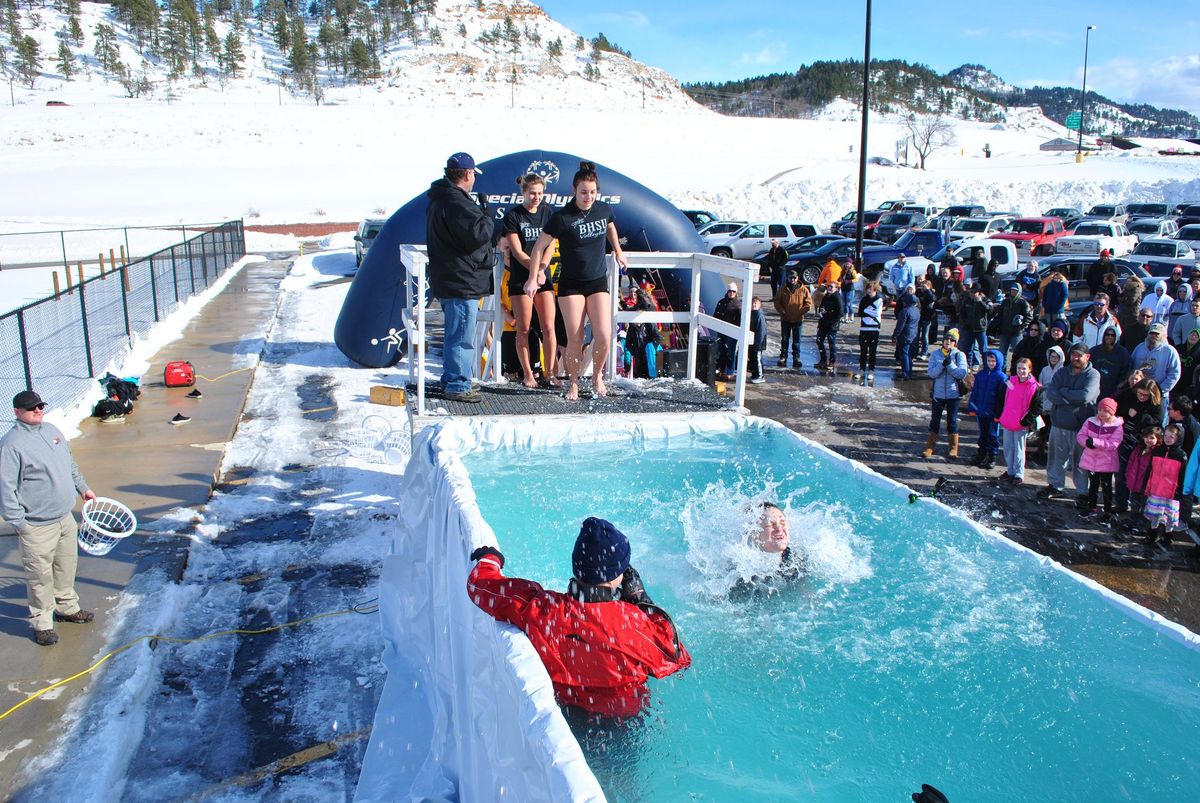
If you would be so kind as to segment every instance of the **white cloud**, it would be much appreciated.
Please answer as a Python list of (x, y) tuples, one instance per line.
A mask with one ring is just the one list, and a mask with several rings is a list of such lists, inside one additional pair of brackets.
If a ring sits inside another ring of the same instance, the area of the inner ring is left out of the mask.
[(622, 26), (634, 28), (640, 28), (647, 27), (650, 23), (648, 16), (639, 11), (628, 11), (624, 12), (604, 12), (593, 15), (594, 18), (603, 23), (607, 24), (609, 23)]
[(740, 57), (740, 63), (755, 66), (768, 66), (780, 63), (787, 54), (787, 44), (780, 42), (766, 42), (757, 50), (743, 52)]
[(1065, 33), (1061, 31), (1049, 30), (1045, 28), (1033, 28), (1028, 27), (1009, 30), (1006, 34), (1008, 38), (1024, 42), (1046, 45), (1058, 45), (1065, 41)]
[(1109, 97), (1126, 102), (1145, 103), (1167, 108), (1181, 108), (1200, 116), (1200, 55), (1172, 56), (1156, 60), (1137, 61), (1126, 57), (1112, 59), (1097, 65), (1094, 72), (1089, 68), (1089, 86)]
[(961, 31), (961, 33), (964, 37), (973, 38), (981, 38), (989, 33), (987, 29), (981, 28), (966, 28)]

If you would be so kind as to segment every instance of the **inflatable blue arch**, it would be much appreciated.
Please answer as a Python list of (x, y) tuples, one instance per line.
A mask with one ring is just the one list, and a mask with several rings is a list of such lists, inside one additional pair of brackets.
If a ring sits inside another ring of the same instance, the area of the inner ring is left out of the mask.
[[(350, 360), (365, 366), (378, 368), (392, 366), (404, 355), (386, 335), (400, 326), (406, 277), (399, 256), (400, 244), (425, 244), (427, 197), (423, 191), (395, 212), (386, 223), (365, 256), (348, 291), (334, 329), (335, 344)], [(668, 201), (641, 184), (612, 169), (597, 164), (601, 199), (613, 206), (618, 232), (626, 251), (704, 252), (703, 244), (690, 221)], [(483, 173), (476, 179), (475, 192), (486, 194), (495, 218), (497, 237), (505, 211), (522, 200), (515, 179), (533, 171), (546, 179), (545, 203), (562, 207), (572, 195), (571, 180), (582, 158), (561, 152), (529, 150), (500, 157), (478, 164)], [(665, 271), (663, 277), (664, 288), (676, 309), (686, 304), (690, 279), (683, 271)], [(701, 296), (709, 310), (724, 290), (718, 277), (706, 273)], [(430, 181), (440, 177), (440, 168), (431, 170)]]

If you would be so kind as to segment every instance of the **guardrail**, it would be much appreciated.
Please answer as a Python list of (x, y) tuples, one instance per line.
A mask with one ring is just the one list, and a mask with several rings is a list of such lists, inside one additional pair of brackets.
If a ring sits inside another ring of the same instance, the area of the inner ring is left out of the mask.
[(242, 220), (223, 223), (206, 232), (85, 281), (59, 293), (0, 315), (0, 409), (5, 420), (12, 420), (11, 408), (5, 401), (27, 386), (35, 389), (50, 406), (67, 408), (85, 397), (96, 376), (130, 351), (134, 335), (144, 334), (193, 295), (206, 289), (246, 253)]
[[(702, 327), (734, 339), (737, 346), (737, 360), (734, 407), (744, 409), (747, 350), (740, 346), (753, 343), (750, 320), (752, 289), (758, 267), (746, 262), (703, 254), (664, 252), (627, 252), (628, 270), (691, 270), (691, 283), (687, 310), (676, 312), (628, 311), (619, 310), (620, 273), (612, 256), (607, 257), (610, 295), (612, 307), (614, 342), (610, 348), (605, 373), (610, 380), (616, 376), (617, 350), (615, 340), (617, 326), (624, 323), (684, 324), (688, 326), (687, 379), (696, 378), (697, 338), (693, 335)], [(428, 258), (425, 246), (407, 244), (400, 246), (401, 262), (409, 278), (405, 286), (405, 302), (401, 315), (407, 346), (408, 382), (416, 388), (418, 415), (426, 415), (426, 349), (428, 344), (426, 311)], [(501, 314), (500, 289), (504, 269), (501, 255), (498, 251), (493, 269), (495, 293), (485, 297), (479, 314), (475, 340), (475, 377), (482, 381), (499, 379)], [(704, 274), (719, 275), (723, 286), (727, 278), (740, 282), (743, 303), (739, 325), (716, 319), (703, 311), (700, 299)], [(494, 333), (487, 348), (487, 363), (477, 357), (483, 352), (488, 332)]]

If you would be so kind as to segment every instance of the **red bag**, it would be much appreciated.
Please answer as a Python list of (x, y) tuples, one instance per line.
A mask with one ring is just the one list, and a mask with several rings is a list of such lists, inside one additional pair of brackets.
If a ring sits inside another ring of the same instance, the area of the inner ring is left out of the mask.
[(189, 387), (195, 385), (195, 373), (193, 365), (187, 361), (171, 361), (166, 364), (164, 372), (164, 384), (168, 387)]

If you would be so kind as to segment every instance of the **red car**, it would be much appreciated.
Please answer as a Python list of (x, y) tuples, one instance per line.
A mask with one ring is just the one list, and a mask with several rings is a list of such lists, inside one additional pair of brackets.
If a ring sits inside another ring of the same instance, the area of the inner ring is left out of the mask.
[(1055, 242), (1066, 233), (1062, 220), (1055, 217), (1025, 217), (1014, 220), (1005, 232), (992, 235), (993, 239), (1011, 240), (1016, 248), (1019, 256), (1048, 256), (1054, 254), (1056, 250)]

